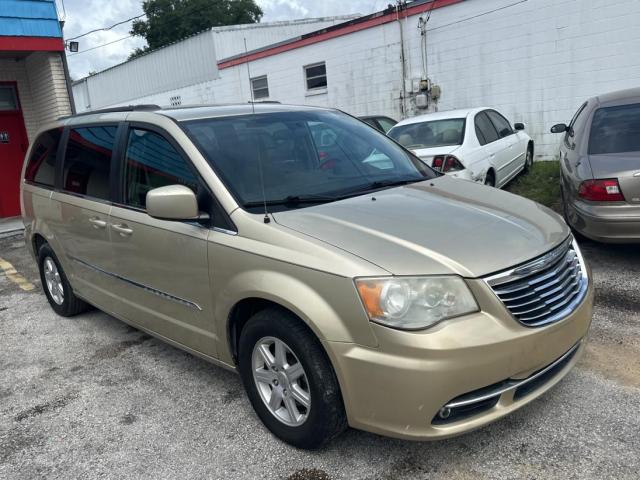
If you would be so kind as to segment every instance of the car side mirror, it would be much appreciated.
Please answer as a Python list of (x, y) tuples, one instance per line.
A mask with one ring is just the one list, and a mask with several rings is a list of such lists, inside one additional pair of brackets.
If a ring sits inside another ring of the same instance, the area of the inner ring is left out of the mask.
[(520, 122), (518, 122), (514, 124), (514, 129), (518, 131), (525, 130), (525, 124)]
[(563, 133), (568, 131), (568, 126), (562, 122), (551, 127), (551, 133)]
[(195, 220), (200, 219), (197, 200), (195, 193), (189, 188), (183, 185), (177, 184), (156, 188), (146, 193), (146, 206), (148, 215), (155, 218), (169, 220)]

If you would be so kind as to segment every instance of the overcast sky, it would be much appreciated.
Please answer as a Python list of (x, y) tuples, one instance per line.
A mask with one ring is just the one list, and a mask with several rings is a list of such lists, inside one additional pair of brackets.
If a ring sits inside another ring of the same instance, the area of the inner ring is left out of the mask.
[[(257, 0), (264, 13), (263, 22), (304, 18), (341, 15), (357, 13), (366, 14), (383, 9), (393, 0)], [(64, 38), (70, 38), (88, 31), (110, 25), (142, 13), (142, 0), (64, 0), (64, 8), (66, 12), (66, 21), (64, 29)], [(134, 48), (145, 45), (139, 37), (129, 38), (85, 53), (68, 54), (70, 72), (73, 79), (82, 78), (92, 71), (99, 71), (124, 61)], [(127, 36), (131, 26), (130, 22), (107, 31), (99, 32), (78, 39), (81, 51), (121, 39)], [(59, 12), (63, 14), (63, 0), (57, 0)]]

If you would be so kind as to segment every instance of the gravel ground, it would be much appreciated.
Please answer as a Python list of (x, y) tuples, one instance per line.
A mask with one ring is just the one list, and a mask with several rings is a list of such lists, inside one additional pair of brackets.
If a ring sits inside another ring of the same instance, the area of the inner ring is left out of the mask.
[(239, 377), (165, 344), (101, 312), (93, 311), (72, 319), (58, 317), (50, 309), (40, 287), (37, 272), (20, 236), (0, 239), (0, 255), (38, 288), (26, 293), (0, 273), (0, 479), (39, 478), (148, 478), (291, 479), (298, 480), (373, 479), (640, 478), (640, 248), (628, 246), (605, 246), (584, 242), (583, 250), (594, 271), (597, 292), (596, 309), (587, 354), (565, 380), (541, 398), (512, 415), (484, 429), (454, 439), (432, 443), (405, 442), (351, 430), (320, 452), (298, 451), (278, 441), (263, 428), (244, 395)]

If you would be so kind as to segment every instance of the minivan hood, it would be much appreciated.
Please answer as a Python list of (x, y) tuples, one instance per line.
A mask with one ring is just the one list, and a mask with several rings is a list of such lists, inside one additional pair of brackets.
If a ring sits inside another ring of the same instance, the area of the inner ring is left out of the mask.
[(496, 189), (442, 175), (436, 179), (312, 207), (275, 213), (273, 217), (278, 224), (318, 239), (362, 258), (396, 275), (445, 274), (453, 273), (468, 277), (479, 277), (514, 266), (547, 252), (566, 238), (570, 232), (563, 220), (549, 209), (530, 200)]

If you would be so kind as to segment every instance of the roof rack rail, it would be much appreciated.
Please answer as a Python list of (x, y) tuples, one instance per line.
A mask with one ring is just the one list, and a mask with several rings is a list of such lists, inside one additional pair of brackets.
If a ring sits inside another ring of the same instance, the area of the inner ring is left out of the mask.
[(281, 102), (280, 101), (272, 100), (256, 100), (252, 101), (250, 100), (246, 103), (253, 104), (261, 104), (259, 103), (266, 104), (281, 104)]
[(61, 120), (74, 117), (106, 113), (122, 112), (143, 111), (154, 111), (163, 109), (160, 106), (152, 104), (139, 104), (137, 105), (130, 105), (118, 107), (114, 107), (89, 111), (83, 112), (73, 115), (63, 116), (58, 118), (58, 120)]

